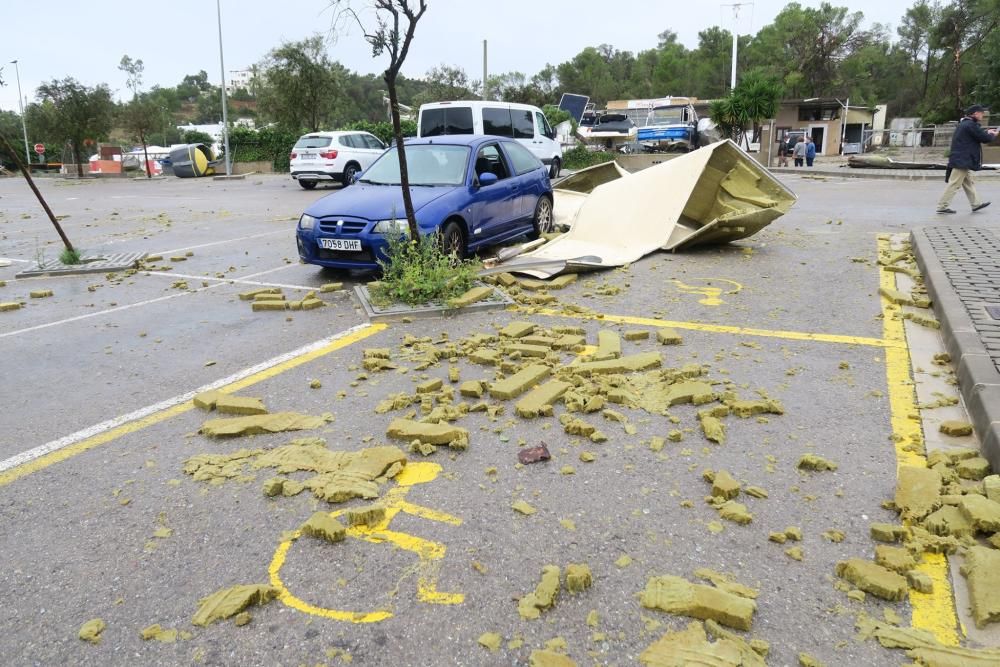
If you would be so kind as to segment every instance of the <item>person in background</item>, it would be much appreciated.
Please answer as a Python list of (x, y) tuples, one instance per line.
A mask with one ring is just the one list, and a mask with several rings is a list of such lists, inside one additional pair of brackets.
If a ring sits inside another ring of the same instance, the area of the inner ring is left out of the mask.
[(787, 157), (788, 151), (788, 141), (784, 138), (780, 138), (778, 144), (778, 158), (777, 167), (787, 167), (788, 165)]
[(806, 154), (806, 142), (804, 138), (800, 138), (796, 142), (792, 151), (795, 167), (801, 167), (803, 166)]
[(946, 174), (946, 187), (937, 204), (936, 213), (941, 214), (953, 214), (957, 212), (950, 207), (950, 202), (961, 186), (970, 202), (972, 213), (989, 206), (990, 201), (981, 202), (975, 187), (974, 172), (980, 170), (982, 165), (982, 144), (993, 142), (997, 135), (997, 129), (984, 130), (979, 124), (988, 108), (980, 105), (973, 105), (966, 110), (953, 135)]
[(806, 164), (808, 167), (812, 167), (815, 159), (816, 153), (816, 147), (813, 140), (810, 135), (809, 137), (806, 137), (806, 151), (805, 156), (806, 160)]

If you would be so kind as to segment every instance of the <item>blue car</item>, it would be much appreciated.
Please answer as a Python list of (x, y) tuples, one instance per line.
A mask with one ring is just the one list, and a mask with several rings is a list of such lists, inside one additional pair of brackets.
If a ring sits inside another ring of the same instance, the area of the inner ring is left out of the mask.
[[(445, 250), (462, 258), (485, 246), (501, 243), (524, 234), (534, 238), (553, 228), (552, 206), (553, 193), (546, 168), (532, 153), (512, 139), (493, 136), (454, 135), (406, 141), (405, 150), (411, 196), (420, 235), (439, 233)], [(379, 269), (378, 260), (386, 261), (387, 236), (409, 234), (400, 184), (400, 166), (396, 149), (389, 149), (363, 173), (354, 186), (333, 193), (314, 202), (300, 217), (296, 234), (299, 255), (303, 262), (336, 269)]]

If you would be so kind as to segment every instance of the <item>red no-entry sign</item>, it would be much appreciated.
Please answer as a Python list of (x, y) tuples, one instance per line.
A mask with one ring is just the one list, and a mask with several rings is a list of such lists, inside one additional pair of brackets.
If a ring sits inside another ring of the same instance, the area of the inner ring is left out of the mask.
[(45, 150), (45, 148), (44, 144), (38, 143), (34, 145), (34, 151), (38, 154), (44, 154)]

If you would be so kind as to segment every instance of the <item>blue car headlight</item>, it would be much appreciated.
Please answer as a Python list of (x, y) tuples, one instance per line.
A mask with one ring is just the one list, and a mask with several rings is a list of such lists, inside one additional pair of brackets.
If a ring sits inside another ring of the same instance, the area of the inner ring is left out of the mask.
[(302, 214), (299, 220), (299, 228), (305, 230), (312, 230), (316, 225), (317, 219), (307, 214)]
[(409, 237), (409, 229), (408, 222), (405, 218), (401, 220), (394, 219), (390, 220), (383, 220), (376, 223), (372, 231), (377, 234)]

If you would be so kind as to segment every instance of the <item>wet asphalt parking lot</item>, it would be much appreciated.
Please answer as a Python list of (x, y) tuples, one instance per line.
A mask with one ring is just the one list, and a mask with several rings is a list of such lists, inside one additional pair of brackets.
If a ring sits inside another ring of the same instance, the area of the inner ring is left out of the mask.
[[(0, 471), (0, 586), (0, 654), (7, 665), (205, 664), (210, 665), (527, 665), (531, 651), (560, 638), (577, 664), (627, 665), (664, 633), (691, 620), (642, 607), (638, 599), (649, 577), (712, 568), (760, 589), (752, 630), (744, 636), (770, 642), (769, 665), (794, 665), (803, 651), (830, 665), (899, 664), (905, 656), (854, 637), (858, 611), (881, 617), (886, 606), (910, 622), (910, 603), (854, 602), (833, 587), (837, 561), (873, 555), (868, 524), (897, 518), (880, 505), (894, 494), (896, 463), (885, 335), (876, 258), (880, 234), (905, 234), (914, 226), (931, 224), (939, 183), (786, 178), (800, 199), (790, 213), (750, 239), (725, 247), (652, 255), (626, 268), (581, 276), (548, 312), (500, 311), (370, 326), (348, 290), (369, 277), (333, 273), (298, 264), (293, 227), (303, 207), (337, 189), (303, 191), (285, 175), (236, 180), (40, 180), (41, 189), (78, 248), (163, 255), (159, 270), (16, 280), (13, 275), (41, 257), (59, 254), (58, 238), (21, 179), (0, 179), (0, 256), (12, 262), (0, 270), (0, 301), (25, 301), (22, 309), (0, 314), (0, 358), (3, 362), (0, 462), (44, 446), (54, 453)], [(336, 544), (300, 538), (278, 559), (279, 544), (316, 511), (366, 506), (370, 500), (331, 505), (310, 495), (266, 498), (260, 488), (274, 471), (257, 469), (218, 485), (196, 481), (182, 469), (191, 456), (271, 448), (302, 436), (320, 436), (338, 452), (387, 443), (386, 425), (406, 410), (376, 415), (378, 401), (431, 378), (447, 379), (452, 364), (463, 380), (493, 380), (493, 369), (461, 360), (419, 370), (398, 351), (405, 335), (455, 341), (478, 332), (492, 333), (514, 320), (544, 328), (580, 326), (593, 345), (601, 328), (623, 333), (672, 323), (684, 337), (681, 346), (660, 346), (655, 339), (622, 342), (624, 354), (658, 351), (666, 368), (702, 363), (708, 379), (749, 399), (765, 395), (781, 402), (785, 412), (762, 420), (728, 417), (723, 445), (703, 438), (693, 405), (670, 408), (676, 424), (657, 414), (625, 409), (630, 428), (597, 413), (583, 416), (609, 436), (602, 444), (565, 434), (556, 418), (521, 419), (506, 400), (503, 414), (470, 413), (456, 423), (471, 433), (468, 450), (408, 456), (433, 478), (411, 487), (404, 500), (435, 512), (400, 512), (390, 530), (446, 549), (434, 560), (389, 544), (352, 539)], [(215, 440), (197, 433), (208, 415), (184, 399), (192, 391), (212, 385), (262, 399), (270, 410), (334, 415), (332, 422), (311, 431)], [(280, 599), (252, 610), (252, 622), (239, 628), (230, 619), (202, 628), (190, 624), (201, 598), (229, 585), (272, 583), (275, 573), (299, 607)], [(546, 564), (588, 563), (594, 580), (588, 592), (562, 595), (537, 621), (520, 618), (516, 600), (534, 589)], [(742, 483), (766, 488), (768, 498), (740, 497), (754, 517), (747, 526), (721, 520), (709, 504), (705, 470), (727, 470)], [(254, 312), (239, 293), (276, 285), (293, 299), (336, 280), (345, 290), (319, 294), (328, 306), (308, 312)], [(392, 348), (398, 368), (374, 373), (361, 368), (364, 348)], [(800, 526), (803, 561), (792, 560), (767, 534)], [(141, 640), (139, 631), (153, 623), (192, 633), (172, 643)], [(518, 448), (547, 442), (552, 461), (516, 467)], [(816, 453), (839, 464), (836, 472), (801, 472), (795, 466), (804, 453)], [(96, 646), (76, 638), (81, 624), (96, 617), (108, 624)], [(684, 436), (654, 452), (649, 443), (676, 427)], [(503, 637), (496, 653), (476, 643), (488, 631)], [(385, 620), (361, 623), (338, 617), (378, 611)], [(421, 582), (432, 582), (442, 600), (421, 599)], [(520, 499), (538, 510), (528, 517), (510, 509)], [(585, 306), (595, 317), (567, 312), (564, 305)], [(822, 537), (825, 530), (844, 531), (839, 544)], [(619, 234), (628, 221), (610, 221), (609, 234)], [(54, 291), (50, 298), (29, 298), (38, 288)]]

